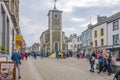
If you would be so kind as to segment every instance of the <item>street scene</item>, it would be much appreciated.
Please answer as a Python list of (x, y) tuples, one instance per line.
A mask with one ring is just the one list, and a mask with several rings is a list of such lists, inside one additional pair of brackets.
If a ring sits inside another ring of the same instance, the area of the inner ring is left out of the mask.
[(101, 73), (102, 74), (96, 73), (99, 71), (97, 70), (96, 69), (94, 73), (93, 73), (89, 71), (90, 65), (89, 66), (89, 61), (86, 59), (79, 59), (79, 60), (76, 58), (59, 59), (51, 58), (43, 58), (45, 59), (38, 57), (35, 61), (35, 59), (31, 57), (27, 60), (23, 60), (22, 62), (23, 64), (21, 66), (22, 71), (25, 70), (26, 72), (22, 74), (23, 78), (22, 76), (21, 80), (113, 80), (114, 74), (110, 75), (112, 76), (107, 76), (107, 72)]
[(100, 0), (90, 0), (92, 1), (84, 0), (28, 0), (0, 0), (0, 80), (120, 80), (120, 4), (119, 6), (120, 0), (113, 0), (115, 1), (107, 0), (102, 1)]

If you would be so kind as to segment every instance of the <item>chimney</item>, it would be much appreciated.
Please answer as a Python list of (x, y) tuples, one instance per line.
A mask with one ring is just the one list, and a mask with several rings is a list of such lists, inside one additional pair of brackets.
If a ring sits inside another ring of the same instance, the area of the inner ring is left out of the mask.
[(108, 17), (104, 16), (99, 16), (98, 14), (97, 19), (97, 23), (100, 23)]

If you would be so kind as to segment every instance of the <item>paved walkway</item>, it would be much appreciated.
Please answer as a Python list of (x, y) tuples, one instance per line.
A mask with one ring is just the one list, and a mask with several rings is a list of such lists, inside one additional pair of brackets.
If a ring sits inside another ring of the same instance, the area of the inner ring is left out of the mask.
[[(43, 80), (40, 75), (38, 71), (34, 65), (31, 59), (29, 57), (28, 60), (21, 60), (22, 63), (20, 67), (21, 69), (21, 79), (18, 79), (18, 75), (17, 75), (16, 76), (16, 80)], [(16, 73), (17, 74), (17, 71)]]
[[(35, 61), (35, 59), (31, 57), (31, 58), (27, 60), (23, 60), (22, 62), (21, 69), (22, 76), (21, 80), (112, 80), (114, 75), (108, 76), (107, 73), (104, 73), (98, 74), (96, 70), (95, 73), (93, 73), (89, 72), (89, 64), (87, 60), (85, 59), (81, 59), (79, 60), (75, 58), (61, 59), (49, 58), (45, 58), (41, 59), (39, 56)], [(16, 80), (18, 80), (17, 78)]]

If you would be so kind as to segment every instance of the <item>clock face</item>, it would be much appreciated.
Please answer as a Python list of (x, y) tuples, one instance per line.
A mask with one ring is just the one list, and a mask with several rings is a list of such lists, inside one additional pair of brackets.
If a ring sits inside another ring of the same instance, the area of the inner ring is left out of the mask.
[(55, 29), (59, 29), (59, 26), (55, 25), (54, 28)]
[(56, 19), (60, 18), (59, 17), (58, 13), (55, 12), (54, 14), (54, 18)]

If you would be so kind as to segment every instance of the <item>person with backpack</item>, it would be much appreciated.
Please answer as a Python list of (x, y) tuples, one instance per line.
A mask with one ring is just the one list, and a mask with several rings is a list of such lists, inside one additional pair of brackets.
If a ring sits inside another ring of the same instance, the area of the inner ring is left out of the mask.
[(18, 78), (21, 79), (20, 66), (21, 62), (19, 61), (22, 59), (20, 54), (17, 49), (14, 50), (16, 51), (12, 54), (11, 59), (15, 62), (17, 70), (18, 70)]
[(90, 62), (90, 71), (93, 72), (94, 72), (94, 68), (95, 60), (95, 55), (93, 54), (92, 53), (89, 60)]

